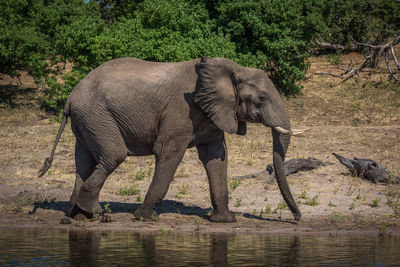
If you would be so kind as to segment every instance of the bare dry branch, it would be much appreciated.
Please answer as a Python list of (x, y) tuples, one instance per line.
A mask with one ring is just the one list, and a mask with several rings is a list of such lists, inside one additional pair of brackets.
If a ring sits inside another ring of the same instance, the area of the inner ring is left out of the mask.
[(385, 54), (385, 59), (389, 73), (390, 73), (390, 81), (392, 78), (396, 81), (400, 83), (400, 79), (392, 72), (389, 62), (388, 52), (386, 49)]
[[(365, 57), (365, 61), (361, 65), (360, 67), (356, 68), (351, 67), (353, 61), (350, 61), (349, 68), (337, 68), (344, 72), (339, 75), (327, 73), (316, 73), (316, 75), (328, 75), (342, 79), (338, 84), (343, 83), (352, 78), (356, 75), (360, 78), (360, 73), (364, 68), (369, 67), (374, 68), (379, 66), (379, 59), (384, 53), (386, 65), (390, 75), (390, 80), (393, 78), (395, 81), (400, 83), (400, 80), (397, 76), (392, 70), (390, 66), (388, 49), (389, 50), (390, 48), (393, 59), (398, 70), (400, 70), (400, 66), (395, 53), (394, 46), (400, 43), (400, 36), (398, 36), (390, 42), (382, 45), (374, 45), (367, 43), (358, 42), (354, 38), (350, 37), (352, 41), (355, 45), (356, 50), (360, 47), (364, 47), (368, 48), (369, 52)], [(329, 43), (323, 42), (317, 40), (316, 42), (319, 47), (330, 48), (328, 49), (345, 50), (346, 47), (339, 45), (333, 45)], [(353, 49), (353, 46), (349, 48)]]
[(398, 70), (400, 70), (400, 66), (399, 64), (396, 56), (395, 53), (393, 46), (391, 46), (391, 52), (396, 66)]
[(356, 52), (358, 51), (358, 47), (353, 45), (353, 46), (348, 47), (338, 44), (333, 44), (326, 42), (318, 41), (320, 40), (316, 39), (315, 42), (318, 48), (335, 50), (339, 50), (351, 52)]
[(325, 73), (321, 72), (319, 73), (314, 73), (314, 75), (327, 75), (342, 79), (344, 78), (341, 76), (330, 73)]

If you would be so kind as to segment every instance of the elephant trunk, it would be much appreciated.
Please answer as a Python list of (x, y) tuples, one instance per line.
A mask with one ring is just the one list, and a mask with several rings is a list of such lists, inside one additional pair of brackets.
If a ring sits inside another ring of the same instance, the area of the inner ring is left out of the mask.
[[(275, 172), (277, 182), (281, 193), (286, 203), (294, 216), (295, 220), (299, 221), (301, 218), (301, 213), (296, 204), (289, 187), (284, 169), (284, 161), (287, 149), (290, 142), (290, 135), (284, 135), (277, 132), (273, 127), (272, 131), (273, 141), (273, 161)], [(290, 124), (289, 124), (284, 128), (290, 130)]]
[(289, 120), (284, 110), (283, 104), (277, 96), (276, 106), (265, 105), (261, 112), (260, 118), (262, 123), (266, 126), (272, 128), (273, 146), (273, 161), (276, 178), (280, 191), (287, 205), (293, 214), (296, 221), (301, 220), (301, 213), (296, 204), (290, 191), (289, 185), (288, 185), (284, 168), (284, 163), (285, 157), (290, 141), (291, 135), (299, 135), (307, 130), (292, 130)]

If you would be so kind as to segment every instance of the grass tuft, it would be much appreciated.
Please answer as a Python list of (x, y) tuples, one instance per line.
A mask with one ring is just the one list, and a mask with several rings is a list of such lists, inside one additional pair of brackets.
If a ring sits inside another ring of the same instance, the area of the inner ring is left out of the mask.
[(136, 195), (140, 194), (140, 189), (138, 189), (136, 184), (133, 185), (122, 187), (117, 191), (117, 194), (123, 196), (129, 196)]

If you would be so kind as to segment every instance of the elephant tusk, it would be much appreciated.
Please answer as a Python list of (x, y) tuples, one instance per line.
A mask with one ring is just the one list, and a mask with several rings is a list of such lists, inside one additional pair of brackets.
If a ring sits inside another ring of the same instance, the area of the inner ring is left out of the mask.
[(293, 130), (289, 131), (281, 127), (277, 126), (278, 127), (273, 127), (273, 129), (281, 134), (295, 136), (300, 135), (309, 130), (309, 128), (305, 129), (297, 130)]

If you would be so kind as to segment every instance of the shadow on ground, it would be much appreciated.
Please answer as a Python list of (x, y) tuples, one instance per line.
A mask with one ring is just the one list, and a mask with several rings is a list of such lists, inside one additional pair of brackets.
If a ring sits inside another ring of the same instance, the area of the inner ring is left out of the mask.
[[(198, 206), (187, 206), (181, 202), (170, 200), (163, 200), (160, 204), (156, 209), (157, 213), (160, 214), (171, 213), (185, 215), (195, 215), (208, 220), (209, 218), (209, 214), (212, 209), (208, 208), (205, 209)], [(128, 213), (132, 214), (142, 203), (132, 203), (110, 202), (101, 202), (100, 204), (103, 210), (105, 210), (111, 214), (122, 213)], [(66, 216), (68, 215), (69, 201), (54, 201), (56, 202), (42, 203), (35, 203), (33, 209), (30, 214), (36, 213), (37, 209), (50, 210), (55, 210), (64, 212)], [(271, 218), (265, 218), (258, 216), (252, 215), (248, 213), (239, 213), (235, 213), (236, 216), (240, 215), (246, 218), (259, 220), (262, 221), (276, 222), (293, 224), (297, 224), (297, 222), (288, 220), (275, 219)]]
[[(185, 215), (196, 215), (203, 218), (208, 218), (208, 214), (211, 210), (211, 208), (204, 209), (198, 206), (187, 206), (181, 202), (174, 201), (170, 200), (163, 200), (160, 204), (156, 209), (157, 213), (161, 214), (166, 213), (173, 213)], [(142, 203), (132, 203), (110, 202), (101, 202), (100, 204), (103, 210), (110, 212), (111, 214), (116, 213), (133, 213)], [(53, 201), (55, 202), (35, 203), (34, 207), (30, 214), (36, 213), (37, 209), (52, 210), (63, 211), (67, 216), (69, 205), (69, 201)]]

